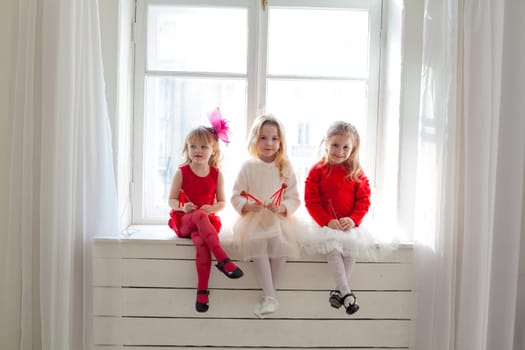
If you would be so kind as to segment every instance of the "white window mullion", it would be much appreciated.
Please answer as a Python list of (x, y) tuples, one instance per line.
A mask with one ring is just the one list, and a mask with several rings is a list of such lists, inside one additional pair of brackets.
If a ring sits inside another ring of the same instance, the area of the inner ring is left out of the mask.
[(262, 4), (259, 0), (257, 7), (257, 19), (258, 23), (257, 34), (257, 46), (255, 47), (255, 51), (258, 58), (257, 67), (257, 80), (254, 85), (256, 88), (256, 96), (257, 102), (253, 111), (249, 116), (248, 125), (251, 125), (256, 116), (265, 112), (266, 100), (266, 82), (267, 60), (267, 32), (268, 10), (262, 8)]
[(146, 32), (146, 23), (145, 0), (137, 0), (136, 5), (136, 12), (135, 33), (134, 37), (135, 43), (135, 74), (134, 78), (135, 84), (135, 97), (133, 101), (134, 106), (133, 135), (132, 183), (131, 187), (132, 193), (132, 217), (133, 222), (147, 223), (142, 217), (142, 208), (144, 200), (143, 195), (143, 187), (144, 181), (143, 164), (144, 160), (143, 156), (144, 152), (144, 122), (143, 118), (144, 112), (144, 86), (146, 62), (146, 42), (145, 38)]

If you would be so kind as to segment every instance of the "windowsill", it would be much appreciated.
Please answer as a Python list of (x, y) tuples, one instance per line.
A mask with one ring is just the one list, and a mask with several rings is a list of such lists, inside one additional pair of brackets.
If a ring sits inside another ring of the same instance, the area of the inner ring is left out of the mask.
[(98, 241), (105, 240), (120, 240), (143, 241), (158, 241), (181, 240), (174, 233), (167, 225), (131, 225), (126, 229), (116, 235), (98, 235), (93, 238)]
[[(159, 242), (172, 241), (179, 244), (184, 242), (184, 245), (193, 245), (190, 239), (182, 239), (176, 236), (172, 230), (166, 225), (132, 225), (117, 235), (98, 235), (94, 237), (94, 240), (98, 242), (107, 241), (113, 241), (117, 240), (121, 241), (138, 242), (142, 241), (147, 242)], [(415, 242), (409, 241), (402, 241), (397, 244), (397, 248), (413, 248)]]

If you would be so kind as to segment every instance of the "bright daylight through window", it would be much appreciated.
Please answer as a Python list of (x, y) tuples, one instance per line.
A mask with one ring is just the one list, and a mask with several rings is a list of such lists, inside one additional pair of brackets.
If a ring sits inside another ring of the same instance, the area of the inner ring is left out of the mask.
[(363, 165), (373, 184), (374, 180), (377, 132), (380, 28), (380, 1), (269, 1), (265, 10), (259, 1), (220, 0), (205, 2), (172, 0), (156, 1), (138, 0), (137, 15), (135, 90), (133, 224), (164, 224), (168, 217), (168, 194), (174, 172), (183, 160), (181, 153), (185, 135), (197, 125), (208, 125), (207, 115), (217, 106), (231, 126), (231, 144), (222, 146), (224, 158), (221, 167), (225, 175), (228, 199), (241, 160), (247, 158), (246, 143), (247, 131), (253, 119), (262, 112), (272, 113), (285, 123), (288, 152), (296, 171), (301, 192), (308, 169), (319, 157), (319, 145), (330, 121), (345, 120), (355, 124), (362, 137), (361, 156)]

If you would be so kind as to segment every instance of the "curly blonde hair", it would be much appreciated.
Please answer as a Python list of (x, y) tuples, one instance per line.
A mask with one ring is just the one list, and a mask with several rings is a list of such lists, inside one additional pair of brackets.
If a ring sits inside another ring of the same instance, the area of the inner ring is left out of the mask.
[(363, 170), (359, 160), (360, 138), (356, 128), (350, 123), (342, 121), (336, 121), (328, 129), (322, 143), (325, 146), (322, 158), (323, 163), (328, 163), (328, 156), (326, 150), (330, 138), (337, 135), (350, 136), (352, 147), (350, 155), (344, 163), (348, 169), (348, 177), (355, 181), (359, 181), (359, 176), (362, 174)]
[(196, 143), (199, 142), (212, 145), (212, 155), (209, 160), (208, 164), (211, 166), (218, 167), (220, 166), (221, 157), (221, 153), (219, 145), (218, 138), (213, 128), (201, 126), (194, 129), (188, 133), (185, 139), (185, 144), (182, 153), (185, 157), (185, 162), (182, 164), (185, 165), (191, 163), (188, 152), (188, 144)]
[(248, 151), (251, 156), (255, 157), (259, 157), (257, 145), (261, 130), (264, 125), (271, 125), (276, 127), (280, 141), (280, 145), (274, 161), (276, 166), (279, 170), (280, 179), (286, 179), (285, 170), (286, 169), (292, 166), (287, 156), (284, 128), (281, 122), (272, 114), (262, 114), (256, 118), (252, 125), (248, 142)]

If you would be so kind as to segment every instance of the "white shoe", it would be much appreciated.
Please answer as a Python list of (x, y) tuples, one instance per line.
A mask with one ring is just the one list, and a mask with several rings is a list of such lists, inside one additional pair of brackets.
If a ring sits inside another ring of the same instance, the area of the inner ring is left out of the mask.
[(254, 310), (254, 314), (259, 318), (263, 318), (267, 315), (275, 312), (279, 308), (279, 304), (276, 298), (272, 297), (264, 297), (262, 301), (255, 306)]

